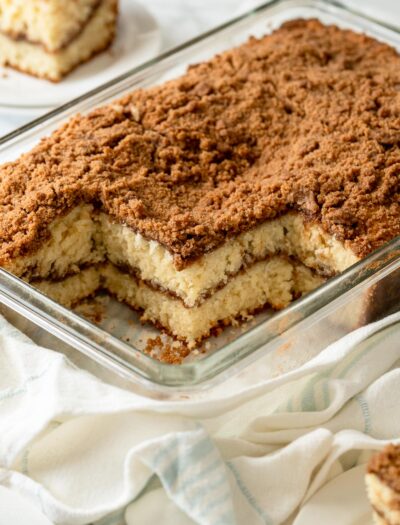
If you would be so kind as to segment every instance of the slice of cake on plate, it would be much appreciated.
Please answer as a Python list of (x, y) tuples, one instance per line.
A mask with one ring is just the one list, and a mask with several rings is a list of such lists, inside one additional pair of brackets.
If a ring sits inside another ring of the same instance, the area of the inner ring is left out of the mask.
[(117, 15), (118, 0), (78, 0), (74, 1), (52, 0), (0, 0), (0, 63), (30, 74), (57, 82), (77, 66), (108, 47), (114, 38)]
[(142, 317), (192, 345), (208, 335), (216, 328), (230, 324), (268, 305), (279, 309), (355, 263), (400, 233), (399, 165), (400, 57), (393, 48), (360, 34), (305, 20), (288, 23), (271, 35), (247, 43), (190, 69), (184, 76), (155, 87), (136, 91), (110, 105), (74, 118), (19, 159), (0, 168), (0, 265), (68, 306), (102, 288), (143, 313)]
[(390, 444), (380, 453), (373, 456), (369, 462), (366, 477), (367, 490), (369, 499), (373, 508), (374, 520), (377, 525), (400, 525), (400, 446), (396, 445)]

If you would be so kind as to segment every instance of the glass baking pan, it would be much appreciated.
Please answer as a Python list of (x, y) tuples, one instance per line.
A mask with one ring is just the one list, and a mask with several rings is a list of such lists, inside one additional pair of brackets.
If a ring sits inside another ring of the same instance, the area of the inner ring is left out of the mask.
[[(87, 309), (101, 305), (104, 311), (97, 323), (56, 303), (19, 279), (0, 269), (0, 312), (16, 326), (40, 344), (66, 353), (73, 361), (107, 379), (146, 394), (170, 397), (201, 391), (237, 374), (252, 364), (255, 374), (270, 377), (296, 367), (348, 332), (389, 312), (400, 310), (400, 238), (396, 238), (365, 259), (279, 312), (265, 311), (245, 324), (227, 329), (220, 335), (209, 339), (199, 351), (191, 354), (179, 365), (164, 363), (144, 352), (147, 339), (158, 333), (156, 329), (141, 325), (137, 315), (131, 310), (107, 297), (96, 298), (96, 305), (87, 304)], [(367, 33), (400, 49), (400, 32), (347, 9), (339, 4), (317, 0), (275, 0), (154, 59), (0, 139), (0, 162), (13, 160), (26, 151), (76, 113), (86, 113), (136, 88), (154, 85), (183, 73), (187, 65), (207, 59), (219, 52), (244, 42), (252, 35), (261, 36), (280, 26), (283, 22), (297, 18), (317, 18), (324, 22)]]

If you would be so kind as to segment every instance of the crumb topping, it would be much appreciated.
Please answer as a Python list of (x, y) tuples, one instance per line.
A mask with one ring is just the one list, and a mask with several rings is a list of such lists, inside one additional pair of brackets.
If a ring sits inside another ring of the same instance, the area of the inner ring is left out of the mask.
[(172, 253), (178, 269), (233, 236), (290, 210), (296, 210), (310, 220), (319, 222), (324, 230), (343, 241), (362, 257), (400, 233), (400, 57), (394, 49), (369, 37), (312, 20), (298, 20), (285, 24), (271, 35), (258, 39), (252, 38), (245, 44), (190, 68), (184, 76), (156, 87), (136, 91), (110, 105), (74, 118), (18, 160), (0, 167), (0, 262), (35, 249), (46, 238), (48, 226), (54, 218), (83, 201), (92, 203), (148, 238), (160, 242)]
[(162, 362), (176, 365), (181, 364), (191, 351), (189, 347), (186, 343), (179, 341), (164, 341), (159, 335), (154, 338), (147, 338), (146, 345), (144, 351), (152, 357), (157, 359)]
[(398, 445), (389, 444), (389, 445), (385, 447), (383, 451), (373, 456), (368, 464), (368, 473), (374, 474), (381, 479), (384, 483), (388, 485), (395, 491), (400, 493), (400, 446)]

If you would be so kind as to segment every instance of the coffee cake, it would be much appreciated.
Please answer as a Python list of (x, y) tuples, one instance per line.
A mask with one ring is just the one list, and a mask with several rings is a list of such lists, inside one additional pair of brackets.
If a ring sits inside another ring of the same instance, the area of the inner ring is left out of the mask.
[(54, 81), (58, 81), (73, 69), (110, 45), (114, 37), (117, 11), (117, 0), (81, 0), (77, 1), (47, 0), (0, 0), (0, 63), (33, 75)]
[(0, 168), (0, 265), (68, 306), (102, 287), (143, 313), (143, 318), (167, 329), (171, 334), (192, 344), (206, 336), (219, 324), (227, 324), (267, 305), (278, 309), (355, 263), (400, 233), (399, 173), (400, 169), (400, 57), (394, 49), (369, 37), (312, 20), (297, 20), (262, 38), (251, 38), (247, 43), (188, 69), (184, 76), (155, 87), (136, 91), (111, 104), (74, 118), (19, 159)]
[(373, 508), (374, 521), (378, 525), (400, 525), (400, 447), (392, 444), (390, 444), (381, 452), (372, 457), (368, 465), (366, 480), (367, 490), (369, 499)]

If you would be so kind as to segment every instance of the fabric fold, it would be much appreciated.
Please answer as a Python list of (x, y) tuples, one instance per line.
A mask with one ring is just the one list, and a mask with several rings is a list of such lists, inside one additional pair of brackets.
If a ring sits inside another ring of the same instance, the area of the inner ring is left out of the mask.
[(149, 523), (164, 508), (166, 523), (198, 523), (202, 525), (245, 523), (249, 525), (282, 523), (330, 478), (355, 465), (366, 461), (370, 453), (400, 436), (397, 402), (400, 392), (398, 361), (400, 357), (400, 314), (394, 314), (383, 320), (357, 330), (330, 346), (303, 366), (279, 377), (246, 386), (240, 377), (199, 396), (179, 401), (150, 399), (106, 384), (75, 366), (63, 355), (37, 346), (2, 319), (0, 323), (0, 357), (3, 374), (0, 380), (0, 483), (25, 495), (57, 525), (82, 525), (97, 522), (101, 525)]

